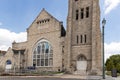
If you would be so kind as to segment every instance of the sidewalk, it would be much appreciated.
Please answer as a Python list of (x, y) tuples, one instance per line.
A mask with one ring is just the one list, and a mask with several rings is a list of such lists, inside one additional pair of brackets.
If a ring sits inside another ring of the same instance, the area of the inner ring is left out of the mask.
[(106, 76), (105, 79), (100, 79), (103, 80), (120, 80), (120, 77), (116, 77)]
[(77, 79), (90, 80), (101, 80), (101, 76), (86, 76), (74, 75), (64, 75), (59, 78), (70, 78)]
[(91, 80), (120, 80), (120, 77), (116, 77), (106, 76), (105, 79), (102, 79), (102, 76), (92, 76), (88, 75), (90, 76), (86, 76), (74, 75), (66, 75), (68, 74), (60, 76), (58, 77), (63, 78), (69, 78), (78, 79)]
[(48, 78), (57, 78), (68, 79), (72, 79), (85, 80), (120, 80), (120, 77), (118, 77), (114, 78), (116, 77), (106, 76), (105, 79), (102, 79), (102, 76), (92, 76), (88, 75), (90, 76), (85, 76), (75, 75), (67, 74), (63, 74), (65, 75), (61, 75), (47, 76), (0, 76), (1, 77), (19, 77), (17, 78), (21, 77), (25, 78), (26, 77), (35, 77)]

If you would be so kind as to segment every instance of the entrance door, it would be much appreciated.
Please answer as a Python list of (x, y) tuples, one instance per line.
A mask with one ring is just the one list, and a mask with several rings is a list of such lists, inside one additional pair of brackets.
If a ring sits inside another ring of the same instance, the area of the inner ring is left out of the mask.
[(87, 61), (77, 61), (77, 70), (82, 71), (80, 70), (85, 71), (86, 71), (87, 67)]
[(6, 66), (5, 67), (6, 71), (8, 71), (12, 69), (12, 62), (9, 60), (6, 61)]
[(87, 61), (85, 56), (84, 55), (80, 55), (78, 58), (77, 65), (77, 71), (86, 71), (87, 69)]

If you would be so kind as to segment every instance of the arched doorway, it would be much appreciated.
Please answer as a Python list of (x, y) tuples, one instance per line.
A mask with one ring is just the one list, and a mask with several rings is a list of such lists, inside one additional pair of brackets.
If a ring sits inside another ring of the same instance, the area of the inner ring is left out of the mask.
[(6, 66), (5, 67), (6, 71), (8, 71), (12, 69), (12, 64), (11, 60), (7, 60), (6, 62)]
[(77, 71), (79, 71), (84, 72), (82, 71), (86, 72), (87, 68), (87, 60), (85, 56), (83, 55), (79, 55), (77, 61)]

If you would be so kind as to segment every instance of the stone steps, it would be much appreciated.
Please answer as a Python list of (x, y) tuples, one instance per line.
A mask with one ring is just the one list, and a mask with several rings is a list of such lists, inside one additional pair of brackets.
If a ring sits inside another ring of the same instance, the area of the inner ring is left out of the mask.
[(73, 73), (74, 74), (83, 76), (81, 75), (87, 75), (87, 74), (86, 70), (78, 70)]

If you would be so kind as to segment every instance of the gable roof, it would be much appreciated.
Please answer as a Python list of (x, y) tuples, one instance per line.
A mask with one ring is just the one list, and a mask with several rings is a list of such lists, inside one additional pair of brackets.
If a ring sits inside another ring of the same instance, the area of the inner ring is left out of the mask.
[(39, 14), (32, 23), (29, 27), (30, 28), (31, 27), (33, 23), (35, 23), (38, 18), (44, 13), (50, 17), (54, 19), (59, 22), (61, 22), (59, 20), (54, 17), (43, 8)]
[(37, 17), (38, 18), (42, 13), (43, 12), (44, 12), (49, 15), (49, 16), (53, 18), (59, 22), (61, 21), (58, 20), (53, 16), (49, 13), (43, 8), (42, 10)]
[(0, 50), (0, 55), (2, 56), (6, 54), (6, 51)]

